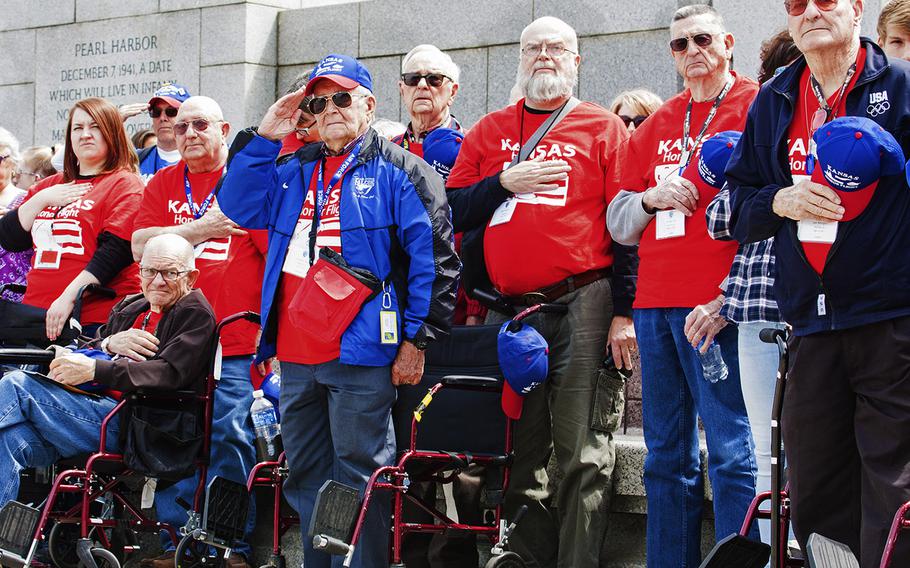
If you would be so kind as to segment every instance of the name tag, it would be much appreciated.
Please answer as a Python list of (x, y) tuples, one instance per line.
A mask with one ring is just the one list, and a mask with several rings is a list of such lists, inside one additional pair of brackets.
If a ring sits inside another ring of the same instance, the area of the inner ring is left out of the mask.
[(309, 258), (309, 247), (308, 236), (310, 223), (302, 223), (298, 222), (288, 248), (284, 263), (282, 269), (283, 272), (291, 274), (304, 279), (310, 267)]
[(685, 234), (685, 216), (680, 212), (674, 209), (658, 211), (656, 215), (656, 239), (660, 240), (665, 239), (683, 237)]
[(834, 221), (798, 220), (798, 237), (801, 242), (818, 243), (833, 243), (837, 237), (838, 222)]
[(397, 312), (388, 310), (380, 311), (381, 344), (398, 344), (397, 329)]
[(515, 198), (510, 198), (500, 205), (495, 211), (489, 223), (489, 227), (507, 223), (511, 220), (517, 206), (518, 200)]

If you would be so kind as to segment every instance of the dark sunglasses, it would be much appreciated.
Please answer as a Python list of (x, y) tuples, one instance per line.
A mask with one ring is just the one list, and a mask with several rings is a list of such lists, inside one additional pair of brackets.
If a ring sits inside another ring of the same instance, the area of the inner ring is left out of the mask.
[[(713, 34), (701, 33), (691, 36), (692, 41), (699, 47), (703, 48), (709, 46), (713, 41)], [(688, 47), (689, 37), (682, 37), (671, 40), (669, 44), (672, 51), (675, 52), (681, 52), (686, 51)]]
[[(176, 117), (178, 113), (178, 109), (171, 107), (166, 107), (163, 111), (166, 116), (172, 118)], [(158, 107), (152, 107), (149, 111), (150, 116), (153, 118), (159, 118), (162, 113), (162, 109)]]
[(627, 129), (631, 123), (637, 128), (644, 122), (647, 117), (648, 116), (638, 115), (634, 117), (630, 117), (625, 115), (618, 115), (623, 122)]
[(440, 87), (447, 78), (451, 80), (448, 76), (438, 73), (423, 74), (415, 73), (402, 73), (401, 78), (402, 82), (407, 86), (412, 87), (418, 86), (421, 80), (425, 79), (429, 87)]
[(361, 97), (366, 95), (358, 95), (345, 91), (340, 91), (328, 96), (314, 97), (310, 99), (307, 105), (311, 114), (316, 115), (320, 114), (326, 110), (328, 99), (331, 99), (336, 108), (347, 108), (351, 106), (354, 97)]
[(202, 119), (196, 119), (189, 122), (181, 122), (175, 123), (173, 127), (174, 131), (177, 135), (185, 135), (190, 125), (192, 125), (193, 130), (197, 132), (203, 132), (212, 124), (208, 120)]
[[(785, 0), (784, 3), (785, 8), (790, 16), (799, 16), (804, 13), (809, 3), (809, 0)], [(817, 8), (822, 11), (832, 11), (837, 5), (839, 0), (812, 0)]]

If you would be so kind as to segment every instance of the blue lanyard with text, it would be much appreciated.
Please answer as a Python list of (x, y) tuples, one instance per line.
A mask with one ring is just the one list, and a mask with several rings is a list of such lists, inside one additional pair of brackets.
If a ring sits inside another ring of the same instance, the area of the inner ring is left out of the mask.
[(219, 185), (217, 184), (203, 201), (201, 205), (197, 209), (194, 203), (190, 183), (188, 177), (188, 167), (185, 167), (184, 176), (186, 200), (191, 212), (196, 220), (202, 217), (210, 206), (218, 190)]
[(351, 150), (347, 158), (344, 160), (330, 180), (327, 187), (324, 187), (324, 172), (325, 158), (321, 159), (318, 166), (317, 177), (317, 183), (315, 197), (315, 206), (313, 214), (313, 219), (309, 236), (309, 261), (311, 266), (315, 261), (315, 249), (318, 227), (322, 210), (327, 201), (332, 188), (337, 185), (357, 158), (363, 144), (362, 138)]

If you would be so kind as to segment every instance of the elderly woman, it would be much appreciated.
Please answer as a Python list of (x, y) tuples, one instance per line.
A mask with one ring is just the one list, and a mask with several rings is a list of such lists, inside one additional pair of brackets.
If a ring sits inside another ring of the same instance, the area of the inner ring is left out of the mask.
[(652, 92), (645, 89), (635, 89), (620, 93), (613, 101), (609, 107), (611, 111), (620, 117), (628, 130), (630, 134), (643, 123), (646, 118), (655, 112), (663, 103), (662, 99)]
[[(863, 568), (878, 566), (894, 511), (910, 497), (910, 288), (910, 232), (901, 229), (910, 223), (910, 193), (903, 175), (883, 177), (864, 193), (840, 194), (814, 180), (831, 174), (828, 168), (810, 178), (815, 162), (812, 134), (827, 122), (842, 116), (868, 116), (902, 142), (905, 155), (909, 150), (905, 127), (910, 116), (907, 94), (910, 69), (903, 61), (889, 60), (877, 45), (859, 36), (864, 4), (861, 0), (790, 0), (785, 3), (789, 31), (803, 55), (762, 90), (750, 110), (743, 137), (727, 168), (727, 179), (732, 197), (731, 236), (746, 244), (774, 237), (776, 260), (775, 294), (782, 319), (792, 326), (790, 374), (784, 406), (783, 435), (787, 451), (795, 533), (802, 546), (813, 532), (844, 542), (860, 557)], [(900, 541), (893, 565), (910, 566), (910, 540)], [(869, 199), (864, 209), (855, 199)]]
[[(26, 192), (13, 184), (12, 179), (17, 169), (19, 142), (6, 130), (0, 127), (0, 215), (6, 214), (10, 210), (19, 206), (25, 198)], [(0, 285), (11, 284), (25, 285), (25, 276), (29, 269), (32, 254), (31, 250), (16, 252), (8, 251), (0, 245)], [(23, 294), (4, 290), (1, 297), (9, 301), (21, 302)]]
[(31, 188), (23, 204), (0, 218), (0, 246), (13, 251), (35, 250), (32, 267), (27, 276), (27, 289), (23, 303), (47, 309), (46, 336), (53, 341), (58, 337), (74, 306), (79, 289), (90, 284), (99, 284), (115, 289), (116, 297), (112, 299), (93, 297), (87, 298), (82, 307), (81, 322), (86, 333), (91, 333), (106, 321), (112, 307), (125, 295), (139, 291), (138, 275), (130, 251), (130, 237), (143, 186), (137, 174), (137, 159), (123, 128), (117, 108), (102, 98), (88, 98), (77, 102), (71, 111), (67, 127), (63, 172), (46, 178)]

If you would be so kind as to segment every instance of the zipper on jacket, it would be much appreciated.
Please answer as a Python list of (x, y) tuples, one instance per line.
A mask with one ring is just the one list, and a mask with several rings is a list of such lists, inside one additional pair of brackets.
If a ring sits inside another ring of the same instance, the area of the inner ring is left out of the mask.
[(789, 223), (788, 229), (798, 251), (800, 257), (811, 272), (815, 275), (818, 282), (816, 300), (816, 317), (828, 317), (830, 321), (829, 329), (834, 329), (834, 317), (833, 304), (826, 290), (822, 274), (818, 273), (808, 260), (805, 250), (798, 238), (794, 223)]

